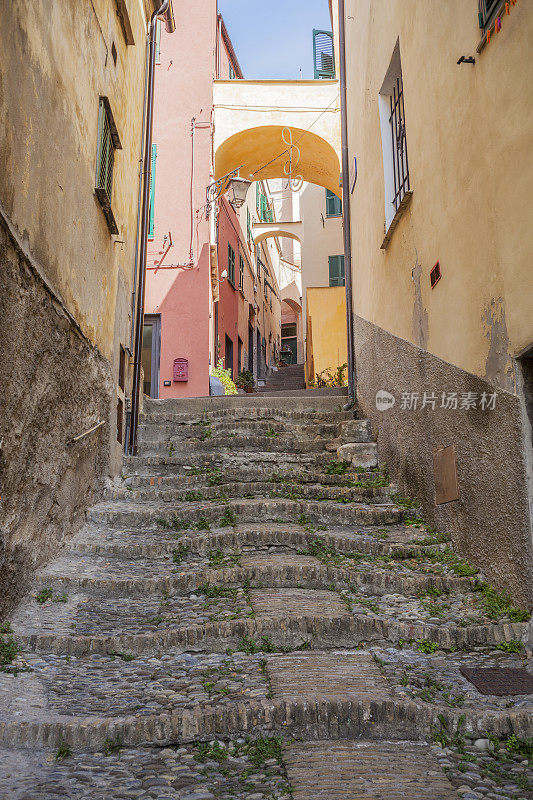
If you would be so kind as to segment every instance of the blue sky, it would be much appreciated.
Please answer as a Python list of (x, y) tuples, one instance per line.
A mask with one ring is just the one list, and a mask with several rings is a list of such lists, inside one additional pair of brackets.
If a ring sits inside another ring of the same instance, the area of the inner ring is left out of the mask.
[(219, 11), (223, 16), (245, 78), (252, 79), (282, 78), (291, 79), (300, 78), (300, 67), (304, 78), (313, 78), (313, 53), (312, 28), (331, 30), (328, 0), (271, 0), (267, 3), (262, 3), (257, 0), (218, 0)]

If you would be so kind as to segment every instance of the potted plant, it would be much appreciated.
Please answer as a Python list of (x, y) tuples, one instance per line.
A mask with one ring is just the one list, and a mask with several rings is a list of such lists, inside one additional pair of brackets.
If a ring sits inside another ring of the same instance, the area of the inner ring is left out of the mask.
[(254, 381), (253, 374), (248, 370), (242, 370), (238, 375), (236, 383), (237, 387), (241, 388), (247, 393), (252, 393), (254, 390)]

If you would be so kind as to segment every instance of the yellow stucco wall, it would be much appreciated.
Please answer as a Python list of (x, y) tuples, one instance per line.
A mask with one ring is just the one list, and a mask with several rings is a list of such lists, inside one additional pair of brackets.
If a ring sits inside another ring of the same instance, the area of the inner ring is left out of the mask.
[(306, 296), (307, 320), (307, 336), (306, 381), (314, 380), (315, 376), (310, 373), (314, 370), (315, 374), (330, 368), (334, 368), (347, 362), (346, 333), (346, 314), (345, 287), (311, 287), (307, 289)]
[[(403, 0), (346, 0), (349, 149), (350, 160), (357, 155), (359, 174), (351, 206), (355, 313), (449, 362), (514, 392), (513, 358), (533, 344), (533, 271), (530, 264), (533, 241), (533, 229), (530, 223), (533, 123), (533, 64), (530, 53), (533, 30), (533, 6), (519, 0), (502, 19), (502, 29), (479, 54), (475, 51), (482, 34), (478, 26), (477, 3), (453, 0), (442, 3), (416, 3)], [(380, 249), (384, 234), (384, 178), (378, 97), (397, 39), (402, 63), (408, 159), (413, 195), (409, 206), (394, 232), (386, 250)], [(439, 259), (443, 277), (432, 291), (428, 273)], [(461, 55), (477, 57), (475, 65), (455, 63)]]
[[(146, 43), (146, 21), (154, 3), (143, 0), (125, 0), (136, 44), (127, 45), (114, 0), (96, 0), (81, 4), (76, 0), (23, 0), (12, 5), (0, 30), (0, 72), (3, 78), (0, 98), (0, 201), (5, 212), (54, 290), (59, 293), (86, 336), (110, 359), (118, 339), (127, 340), (135, 247), (138, 178), (141, 141)], [(100, 95), (108, 96), (123, 149), (116, 151), (111, 205), (119, 228), (119, 236), (110, 235), (101, 207), (94, 195), (97, 148), (98, 110)], [(117, 309), (119, 317), (120, 332), (115, 331)], [(112, 55), (113, 44), (117, 53), (116, 65)]]

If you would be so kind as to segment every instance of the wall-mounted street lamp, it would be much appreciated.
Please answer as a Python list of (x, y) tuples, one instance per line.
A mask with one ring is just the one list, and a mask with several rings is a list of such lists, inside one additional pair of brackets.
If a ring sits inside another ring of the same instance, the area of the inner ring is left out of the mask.
[(228, 192), (230, 205), (235, 209), (239, 208), (244, 204), (248, 189), (251, 184), (249, 180), (239, 177), (238, 173), (242, 165), (223, 176), (209, 185), (206, 190), (206, 217), (209, 217), (211, 206), (223, 193)]

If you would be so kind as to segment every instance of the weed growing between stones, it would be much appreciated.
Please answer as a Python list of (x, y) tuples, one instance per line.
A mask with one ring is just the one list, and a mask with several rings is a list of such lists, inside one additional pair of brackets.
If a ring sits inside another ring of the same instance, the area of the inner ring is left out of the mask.
[(72, 755), (72, 751), (69, 745), (66, 744), (61, 737), (58, 749), (55, 755), (55, 760), (59, 761), (69, 757)]
[(69, 596), (64, 592), (60, 594), (54, 594), (53, 590), (48, 588), (43, 590), (35, 596), (36, 603), (43, 604), (50, 600), (56, 603), (63, 602), (67, 602)]
[(236, 516), (232, 509), (228, 505), (223, 514), (219, 523), (219, 527), (235, 527), (237, 520)]
[(189, 552), (190, 550), (190, 546), (179, 543), (177, 547), (173, 549), (172, 554), (173, 562), (176, 564), (181, 564)]
[(203, 493), (198, 491), (189, 490), (185, 494), (183, 499), (186, 501), (195, 502), (200, 501), (204, 501), (207, 499)]
[(208, 552), (209, 568), (218, 569), (229, 567), (240, 566), (242, 555), (242, 553), (235, 552), (227, 554), (220, 548), (215, 549), (210, 549)]
[(210, 486), (219, 485), (223, 482), (223, 474), (221, 470), (217, 468), (206, 468), (207, 481)]
[(120, 737), (113, 739), (108, 737), (104, 740), (103, 747), (103, 751), (104, 755), (109, 756), (115, 753), (120, 751), (123, 747), (123, 743)]
[(325, 471), (327, 474), (344, 475), (350, 467), (350, 462), (344, 461), (340, 461), (332, 460), (326, 464)]
[(266, 436), (270, 438), (275, 438), (279, 437), (280, 434), (272, 428), (269, 428), (266, 432)]
[(439, 647), (438, 643), (431, 641), (427, 639), (421, 639), (416, 642), (417, 646), (417, 650), (423, 653), (427, 654), (431, 654), (435, 652)]
[(474, 591), (480, 594), (477, 605), (482, 609), (486, 616), (493, 620), (498, 620), (505, 616), (512, 622), (521, 622), (528, 621), (529, 617), (529, 613), (525, 610), (519, 609), (513, 606), (509, 595), (505, 593), (500, 593), (486, 582), (482, 582), (474, 585)]
[(135, 660), (135, 655), (129, 653), (116, 651), (108, 652), (111, 661), (115, 661), (115, 658), (119, 658), (125, 662), (130, 662)]
[(171, 443), (169, 449), (169, 457), (173, 457), (172, 456), (174, 452), (174, 448), (175, 450), (173, 443)]
[(311, 640), (303, 640), (299, 645), (293, 647), (289, 646), (276, 646), (268, 636), (262, 636), (258, 642), (249, 636), (244, 636), (239, 642), (237, 646), (237, 651), (244, 652), (249, 655), (253, 655), (261, 652), (266, 653), (286, 653), (298, 651), (312, 650)]
[(496, 649), (510, 654), (515, 653), (521, 652), (523, 645), (520, 640), (511, 640), (506, 642), (502, 642), (496, 645)]
[(5, 623), (6, 624), (0, 624), (0, 671), (17, 674), (14, 672), (17, 668), (11, 666), (13, 661), (19, 653), (21, 649), (12, 634), (12, 630), (9, 624)]
[(321, 538), (316, 538), (309, 543), (308, 548), (297, 550), (298, 554), (302, 555), (313, 556), (325, 564), (332, 564), (336, 566), (349, 566), (363, 559), (363, 555), (357, 551), (349, 553), (340, 553), (332, 546), (326, 544)]

